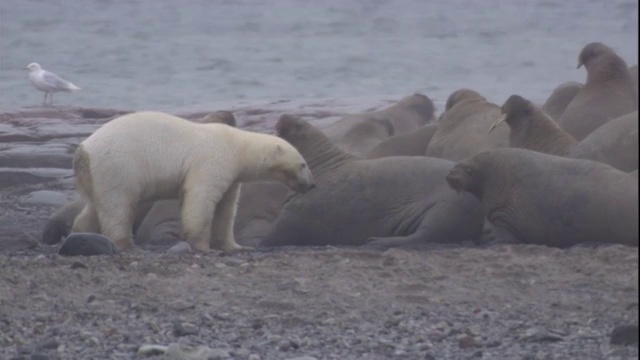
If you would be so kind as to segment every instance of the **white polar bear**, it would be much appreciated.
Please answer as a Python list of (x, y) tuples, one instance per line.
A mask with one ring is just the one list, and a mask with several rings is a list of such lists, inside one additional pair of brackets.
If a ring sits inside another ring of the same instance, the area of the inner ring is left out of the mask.
[(111, 238), (120, 250), (133, 248), (132, 227), (137, 208), (141, 202), (180, 197), (182, 227), (185, 240), (195, 249), (205, 251), (214, 248), (227, 252), (244, 249), (234, 240), (233, 229), (241, 182), (268, 179), (278, 180), (297, 192), (306, 192), (315, 186), (313, 178), (305, 160), (291, 144), (276, 136), (247, 131), (218, 123), (198, 124), (166, 113), (145, 111), (125, 115), (106, 123), (80, 144), (74, 155), (73, 164), (77, 189), (86, 201), (86, 205), (74, 221), (72, 232), (99, 232)]

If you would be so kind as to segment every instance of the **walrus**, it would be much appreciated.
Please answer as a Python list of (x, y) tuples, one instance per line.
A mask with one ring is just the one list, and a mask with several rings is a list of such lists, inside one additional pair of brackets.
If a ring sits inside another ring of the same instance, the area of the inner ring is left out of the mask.
[(602, 162), (612, 166), (622, 171), (628, 172), (638, 169), (639, 162), (638, 155), (639, 146), (638, 133), (638, 110), (609, 121), (595, 130), (579, 143), (569, 154), (570, 157), (581, 159), (587, 159)]
[(406, 97), (386, 109), (359, 114), (346, 115), (336, 122), (324, 128), (324, 133), (336, 144), (344, 150), (356, 155), (362, 155), (382, 141), (392, 136), (409, 132), (433, 121), (435, 108), (432, 101), (426, 96), (418, 93)]
[(579, 142), (597, 128), (608, 121), (637, 109), (637, 95), (626, 64), (611, 48), (599, 42), (587, 43), (578, 56), (578, 68), (584, 66), (587, 71), (587, 80), (585, 85), (572, 100), (558, 120), (559, 125)]
[(500, 107), (490, 102), (476, 91), (468, 89), (460, 89), (453, 92), (447, 99), (445, 110), (434, 134), (427, 148), (426, 155), (430, 157), (435, 157), (455, 161), (461, 160), (481, 151), (502, 147), (509, 147), (509, 133), (507, 128), (498, 128), (487, 135), (487, 130), (491, 125), (501, 114)]
[(566, 155), (576, 146), (577, 142), (572, 136), (559, 127), (555, 121), (534, 104), (528, 100), (518, 95), (511, 95), (501, 107), (502, 114), (493, 125), (489, 128), (489, 132), (493, 131), (503, 121), (507, 123), (510, 129), (509, 142), (509, 146), (513, 148), (522, 148), (539, 152), (564, 156)]
[[(268, 233), (278, 214), (291, 192), (286, 186), (274, 181), (255, 181), (242, 183), (234, 227), (235, 240), (242, 246), (257, 246), (260, 239)], [(182, 231), (180, 219), (180, 205), (177, 199), (156, 201), (143, 220), (135, 233), (135, 244), (147, 249), (167, 249), (182, 240)]]
[(276, 125), (277, 135), (289, 142), (304, 156), (316, 180), (316, 188), (303, 196), (292, 195), (284, 206), (274, 224), (271, 232), (265, 236), (260, 245), (268, 247), (289, 245), (302, 246), (344, 245), (356, 246), (365, 244), (378, 247), (420, 247), (429, 243), (458, 243), (465, 240), (473, 241), (479, 238), (483, 224), (483, 217), (479, 202), (472, 196), (457, 194), (446, 186), (445, 176), (455, 163), (446, 160), (416, 156), (372, 159), (360, 159), (343, 151), (333, 144), (323, 132), (302, 119), (292, 115), (282, 115)]
[(378, 158), (392, 156), (424, 156), (429, 143), (437, 128), (437, 124), (428, 124), (411, 132), (394, 136), (380, 143), (361, 157), (368, 159)]
[(471, 193), (481, 201), (484, 213), (492, 225), (497, 242), (537, 244), (564, 248), (583, 243), (616, 243), (638, 247), (638, 185), (637, 178), (605, 164), (588, 160), (573, 159), (522, 149), (509, 148), (491, 150), (477, 154), (456, 164), (446, 177), (451, 188), (461, 193)]
[(542, 110), (552, 118), (557, 121), (570, 103), (577, 94), (584, 86), (583, 84), (573, 81), (569, 81), (561, 84), (553, 90), (552, 94), (547, 99), (542, 106)]

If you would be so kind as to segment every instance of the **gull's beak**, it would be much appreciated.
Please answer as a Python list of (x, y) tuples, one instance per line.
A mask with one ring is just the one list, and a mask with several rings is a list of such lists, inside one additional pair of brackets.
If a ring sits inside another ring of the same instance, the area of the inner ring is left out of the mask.
[(579, 61), (577, 66), (576, 69), (580, 69), (583, 65), (582, 62)]
[(491, 126), (487, 132), (487, 134), (488, 134), (501, 123), (506, 120), (507, 115), (506, 114), (502, 114)]
[(28, 67), (26, 66), (22, 68), (24, 69), (22, 70), (28, 70)]

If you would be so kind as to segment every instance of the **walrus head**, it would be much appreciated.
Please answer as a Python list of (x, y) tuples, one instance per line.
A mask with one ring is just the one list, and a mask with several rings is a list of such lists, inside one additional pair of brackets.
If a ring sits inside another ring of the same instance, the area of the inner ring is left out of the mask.
[(236, 120), (232, 112), (226, 111), (216, 111), (208, 114), (199, 121), (202, 123), (222, 123), (228, 125), (232, 127), (236, 127), (237, 125)]
[(399, 104), (403, 105), (414, 110), (423, 118), (425, 123), (432, 121), (434, 118), (435, 107), (431, 99), (427, 96), (419, 93), (415, 93), (400, 100)]
[(465, 192), (470, 192), (480, 199), (482, 180), (481, 175), (477, 167), (469, 160), (465, 160), (456, 164), (450, 171), (446, 177), (446, 180), (449, 186), (458, 193)]
[(596, 83), (609, 81), (613, 79), (622, 80), (627, 82), (632, 86), (631, 76), (624, 60), (620, 57), (609, 47), (601, 43), (595, 42), (588, 44), (583, 48), (578, 57), (578, 68), (584, 65), (587, 71), (587, 85), (591, 83)]
[(309, 124), (301, 118), (297, 116), (288, 114), (283, 114), (279, 119), (275, 126), (276, 135), (284, 139), (293, 144), (293, 140), (299, 137), (305, 137), (307, 132), (304, 130), (310, 128)]
[(484, 97), (477, 92), (473, 90), (465, 88), (457, 90), (450, 94), (446, 102), (445, 111), (449, 110), (455, 105), (465, 100), (473, 100), (471, 99), (487, 101)]
[(581, 51), (578, 57), (578, 63), (577, 67), (578, 69), (584, 65), (588, 70), (590, 63), (597, 59), (614, 53), (612, 49), (602, 43), (598, 42), (593, 42), (586, 45)]
[(488, 130), (487, 133), (489, 133), (501, 123), (506, 122), (510, 127), (513, 130), (520, 127), (526, 127), (529, 121), (529, 117), (534, 114), (536, 109), (531, 102), (518, 95), (511, 95), (504, 103), (501, 108), (502, 115), (494, 122)]

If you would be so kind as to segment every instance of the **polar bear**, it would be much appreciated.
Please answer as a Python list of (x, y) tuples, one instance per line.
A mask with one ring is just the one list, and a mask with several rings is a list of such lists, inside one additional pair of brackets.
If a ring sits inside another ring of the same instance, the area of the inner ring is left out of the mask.
[(79, 144), (74, 155), (73, 164), (77, 190), (86, 201), (86, 205), (74, 221), (72, 232), (100, 232), (112, 239), (119, 250), (130, 250), (134, 245), (131, 231), (137, 209), (142, 202), (180, 197), (183, 237), (196, 250), (207, 251), (213, 248), (227, 252), (246, 249), (235, 242), (233, 230), (241, 182), (270, 179), (282, 182), (296, 192), (306, 192), (315, 187), (314, 179), (305, 160), (291, 144), (276, 136), (243, 130), (219, 123), (200, 124), (161, 112), (143, 111), (121, 116), (105, 124)]

